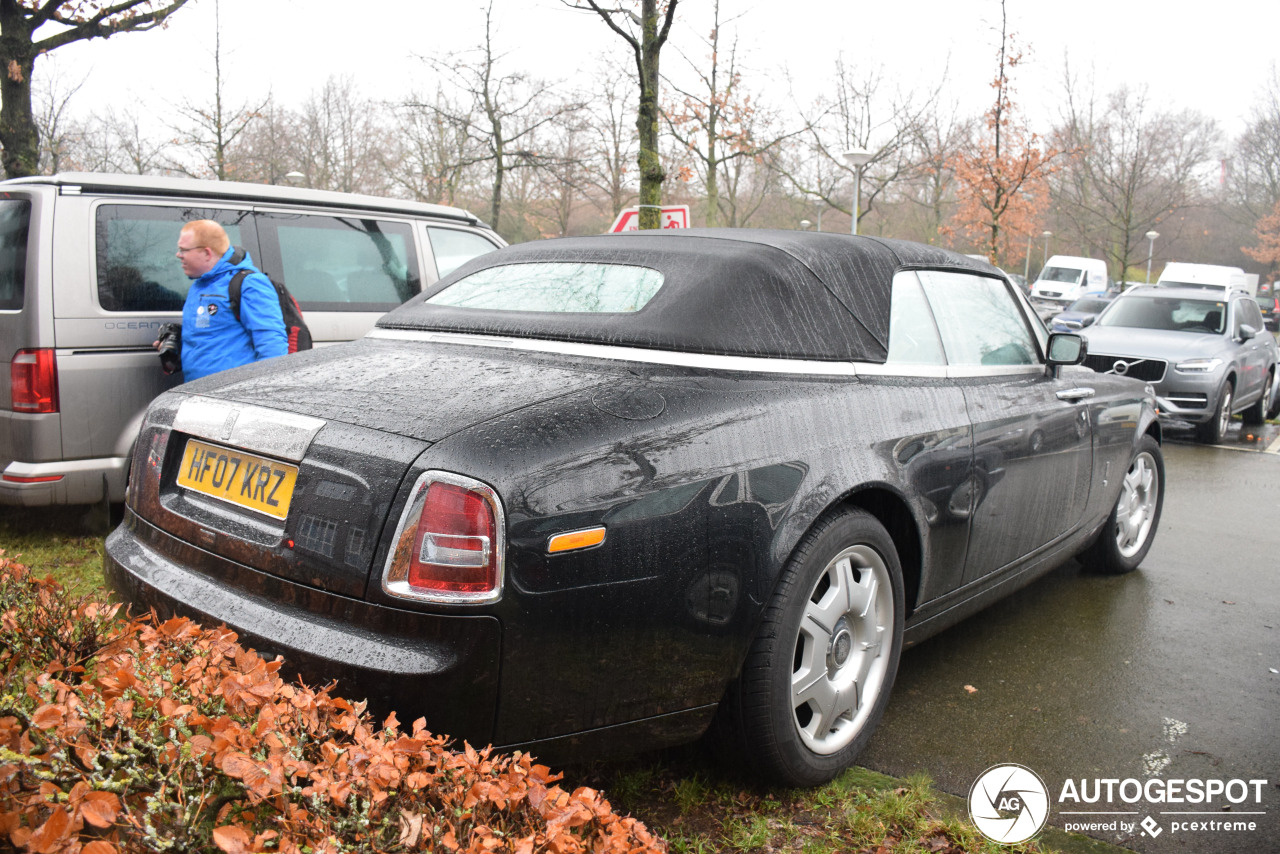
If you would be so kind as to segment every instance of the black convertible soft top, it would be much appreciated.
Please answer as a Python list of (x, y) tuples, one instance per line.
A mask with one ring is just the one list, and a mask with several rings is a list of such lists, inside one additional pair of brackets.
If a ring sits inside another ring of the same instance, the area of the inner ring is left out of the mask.
[[(549, 339), (710, 354), (884, 363), (887, 353), (891, 281), (896, 271), (912, 268), (957, 269), (996, 275), (994, 267), (947, 250), (905, 241), (827, 233), (738, 229), (694, 229), (555, 239), (515, 245), (475, 258), (378, 322), (379, 327)], [(663, 273), (664, 285), (647, 305), (637, 312), (568, 314), (484, 310), (427, 304), (426, 299), (476, 271), (496, 266), (534, 262), (588, 262), (637, 265)]]

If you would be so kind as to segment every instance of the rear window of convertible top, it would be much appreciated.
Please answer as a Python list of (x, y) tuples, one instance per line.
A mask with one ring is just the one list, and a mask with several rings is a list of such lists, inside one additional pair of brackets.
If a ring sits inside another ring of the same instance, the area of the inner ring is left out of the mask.
[(629, 265), (589, 263), (540, 262), (504, 265), (486, 268), (463, 278), (428, 299), (427, 304), (486, 310), (555, 313), (623, 313), (639, 311), (652, 299), (663, 283), (663, 274), (653, 269)]

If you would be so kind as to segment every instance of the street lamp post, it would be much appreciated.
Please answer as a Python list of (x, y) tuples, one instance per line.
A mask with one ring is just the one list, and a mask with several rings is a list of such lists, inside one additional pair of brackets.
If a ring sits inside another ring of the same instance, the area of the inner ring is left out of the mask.
[(1052, 232), (1048, 230), (1042, 231), (1042, 236), (1044, 239), (1044, 251), (1042, 261), (1042, 272), (1047, 263), (1049, 238), (1052, 236)]
[(1147, 262), (1146, 283), (1150, 284), (1150, 279), (1154, 244), (1154, 240), (1160, 236), (1158, 232), (1153, 230), (1146, 233), (1145, 235), (1149, 242), (1149, 250)]
[(812, 222), (806, 219), (802, 219), (800, 222), (801, 229), (806, 231), (812, 226)]
[(862, 148), (848, 150), (843, 153), (843, 157), (855, 171), (855, 188), (851, 234), (858, 235), (858, 221), (860, 217), (860, 187), (863, 169), (873, 156), (872, 152)]
[(1031, 233), (1028, 233), (1027, 244), (1024, 265), (1024, 283), (1029, 283), (1029, 271), (1030, 255), (1032, 244), (1032, 237)]

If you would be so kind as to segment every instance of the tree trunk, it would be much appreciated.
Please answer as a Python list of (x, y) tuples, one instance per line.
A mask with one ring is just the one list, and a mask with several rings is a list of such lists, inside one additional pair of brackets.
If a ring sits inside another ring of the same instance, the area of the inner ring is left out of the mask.
[(637, 124), (640, 148), (638, 162), (640, 172), (639, 229), (655, 229), (661, 227), (662, 185), (666, 176), (659, 157), (659, 61), (661, 45), (658, 36), (657, 0), (642, 0), (642, 41), (640, 62), (641, 90)]
[(0, 3), (0, 74), (0, 144), (3, 148), (2, 161), (7, 178), (31, 176), (38, 173), (39, 139), (32, 108), (31, 78), (36, 57), (31, 42), (31, 34), (20, 10), (11, 3)]

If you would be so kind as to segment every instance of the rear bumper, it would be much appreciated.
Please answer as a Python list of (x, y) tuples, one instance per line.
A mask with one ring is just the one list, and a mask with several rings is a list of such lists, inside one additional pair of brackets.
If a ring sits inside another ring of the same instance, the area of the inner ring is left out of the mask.
[(94, 504), (106, 498), (114, 502), (123, 502), (128, 470), (128, 460), (123, 457), (37, 463), (13, 461), (4, 466), (0, 476), (0, 504), (31, 507), (57, 505)]
[(491, 742), (496, 711), (501, 629), (498, 619), (486, 616), (445, 616), (388, 608), (310, 588), (219, 558), (164, 533), (127, 510), (124, 523), (107, 538), (104, 559), (106, 581), (136, 613), (154, 609), (161, 617), (186, 616), (205, 626), (225, 625), (240, 634), (240, 642), (269, 658), (279, 653), (285, 657), (285, 671), (318, 686), (338, 679), (337, 693), (352, 701), (368, 700), (370, 711), (380, 718), (393, 709), (405, 723), (425, 715), (429, 730), (481, 745)]

